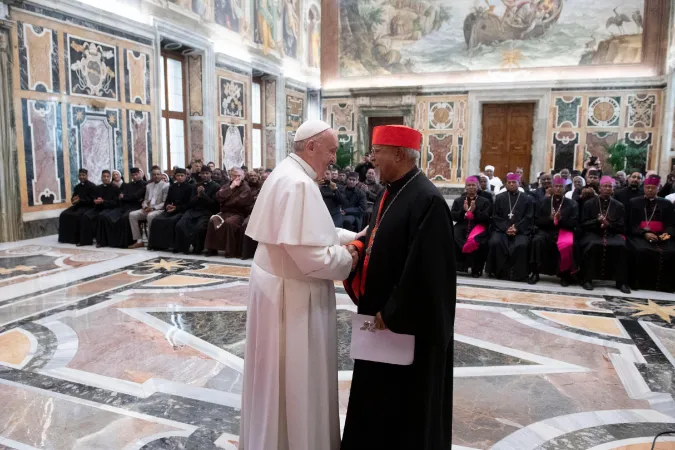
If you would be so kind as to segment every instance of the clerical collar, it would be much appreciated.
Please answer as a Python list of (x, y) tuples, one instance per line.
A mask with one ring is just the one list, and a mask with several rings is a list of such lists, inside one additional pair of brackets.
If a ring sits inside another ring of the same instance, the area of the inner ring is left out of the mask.
[(507, 190), (507, 191), (510, 195), (515, 196), (519, 194), (519, 190), (516, 190), (512, 192)]
[(316, 172), (315, 172), (309, 164), (296, 154), (294, 153), (293, 153), (288, 156), (292, 159), (302, 167), (309, 177), (315, 180), (317, 176)]
[(396, 194), (412, 177), (416, 175), (419, 170), (417, 167), (413, 167), (411, 170), (402, 177), (395, 181), (386, 185), (390, 195)]

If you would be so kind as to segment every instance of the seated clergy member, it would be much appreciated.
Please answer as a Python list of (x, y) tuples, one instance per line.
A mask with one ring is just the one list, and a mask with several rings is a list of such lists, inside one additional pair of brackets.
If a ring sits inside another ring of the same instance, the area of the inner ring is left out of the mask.
[(490, 238), (486, 271), (492, 276), (513, 281), (522, 281), (528, 278), (529, 270), (529, 242), (534, 223), (534, 206), (528, 194), (519, 191), (519, 178), (517, 174), (509, 174), (507, 178), (507, 191), (495, 196), (492, 226), (492, 234)]
[(366, 173), (365, 178), (365, 183), (361, 186), (365, 186), (366, 199), (369, 209), (373, 210), (372, 207), (378, 197), (382, 192), (384, 190), (384, 186), (377, 182), (375, 169), (370, 168)]
[(236, 168), (231, 170), (232, 178), (231, 183), (223, 185), (215, 195), (215, 199), (220, 205), (220, 213), (211, 217), (208, 226), (205, 244), (207, 255), (216, 255), (219, 250), (224, 251), (226, 257), (239, 257), (241, 252), (240, 232), (244, 221), (254, 203), (253, 195), (250, 188), (244, 179), (245, 175), (242, 169)]
[(486, 165), (484, 171), (485, 175), (488, 177), (490, 186), (492, 191), (497, 192), (503, 185), (503, 184), (499, 177), (494, 176), (495, 167), (491, 165)]
[(119, 207), (104, 212), (99, 218), (96, 237), (97, 247), (106, 246), (121, 248), (126, 248), (133, 243), (132, 232), (129, 219), (129, 215), (134, 211), (140, 209), (145, 193), (146, 184), (142, 179), (142, 171), (138, 168), (130, 168), (131, 182), (122, 184), (119, 196)]
[(466, 192), (454, 200), (451, 210), (452, 221), (456, 222), (454, 229), (455, 253), (458, 272), (467, 272), (470, 266), (472, 275), (475, 279), (481, 276), (487, 254), (487, 244), (489, 237), (489, 229), (492, 211), (492, 201), (478, 195), (478, 186), (479, 182), (477, 177), (471, 176), (466, 178)]
[(630, 202), (630, 221), (627, 230), (629, 234), (627, 244), (631, 254), (632, 264), (630, 282), (633, 289), (645, 289), (662, 291), (671, 293), (675, 291), (675, 216), (673, 204), (666, 199), (657, 197), (657, 193), (660, 180), (659, 176), (651, 176), (644, 181), (644, 197), (633, 198)]
[(528, 281), (529, 284), (536, 284), (539, 280), (539, 274), (543, 273), (551, 275), (558, 274), (561, 279), (561, 286), (568, 286), (571, 280), (571, 275), (574, 270), (574, 231), (578, 222), (579, 215), (577, 202), (564, 197), (565, 181), (562, 177), (556, 177), (553, 181), (551, 197), (540, 200), (535, 206), (535, 222), (537, 230), (531, 241), (530, 262), (532, 272)]
[(80, 238), (78, 246), (92, 245), (97, 229), (99, 218), (106, 211), (117, 207), (119, 199), (120, 189), (116, 186), (112, 184), (112, 178), (110, 170), (103, 170), (101, 176), (102, 183), (95, 188), (93, 198), (93, 208), (83, 214), (80, 223)]
[(631, 293), (626, 283), (628, 252), (624, 236), (625, 228), (625, 214), (623, 205), (611, 197), (615, 180), (609, 176), (605, 176), (600, 180), (599, 189), (599, 195), (585, 201), (581, 215), (581, 226), (582, 232), (579, 244), (579, 252), (581, 263), (581, 272), (584, 290), (593, 290), (592, 280), (596, 279), (615, 280), (617, 288), (625, 293)]
[(357, 232), (361, 231), (363, 220), (367, 207), (366, 196), (362, 189), (357, 188), (358, 180), (358, 172), (349, 173), (344, 191), (345, 202), (343, 208), (343, 228), (352, 231)]
[(544, 173), (539, 177), (539, 182), (540, 186), (535, 189), (530, 191), (529, 193), (532, 197), (534, 201), (535, 205), (548, 196), (550, 197), (551, 186), (552, 182), (552, 177), (549, 173)]
[(575, 189), (572, 196), (572, 199), (578, 202), (580, 214), (582, 214), (584, 204), (587, 200), (592, 199), (599, 193), (599, 186), (598, 181), (601, 173), (595, 169), (589, 169), (586, 174), (585, 182), (585, 186)]
[(259, 193), (262, 187), (260, 180), (260, 175), (252, 170), (247, 173), (245, 178), (248, 185), (251, 190), (254, 199), (257, 199)]
[(327, 169), (324, 173), (324, 179), (319, 184), (319, 188), (327, 208), (336, 227), (341, 229), (343, 226), (343, 217), (341, 208), (345, 205), (346, 201), (343, 190), (338, 186), (336, 182), (332, 181), (332, 171)]
[(169, 188), (169, 182), (164, 180), (163, 174), (158, 166), (153, 166), (151, 173), (151, 182), (146, 185), (145, 192), (145, 196), (140, 209), (133, 211), (129, 214), (129, 222), (134, 243), (128, 248), (141, 248), (144, 246), (138, 221), (147, 220), (147, 229), (150, 230), (153, 219), (162, 213), (164, 208), (164, 204)]
[(174, 182), (169, 188), (164, 204), (164, 211), (153, 220), (148, 226), (149, 233), (148, 246), (148, 250), (163, 250), (174, 248), (175, 228), (177, 223), (182, 217), (188, 206), (190, 199), (192, 190), (192, 186), (186, 182), (186, 170), (181, 168), (176, 168), (174, 174)]
[(80, 230), (80, 222), (83, 215), (93, 207), (93, 196), (96, 185), (88, 180), (88, 171), (80, 167), (78, 175), (79, 183), (74, 187), (71, 199), (71, 206), (60, 214), (59, 219), (59, 225), (58, 242), (63, 243), (76, 244), (79, 242)]
[(195, 254), (202, 253), (206, 236), (209, 220), (213, 214), (217, 213), (218, 209), (218, 203), (215, 198), (220, 186), (211, 179), (211, 171), (208, 166), (203, 166), (201, 170), (199, 183), (193, 184), (190, 200), (186, 211), (176, 225), (174, 240), (175, 238), (174, 251), (188, 253), (191, 245)]

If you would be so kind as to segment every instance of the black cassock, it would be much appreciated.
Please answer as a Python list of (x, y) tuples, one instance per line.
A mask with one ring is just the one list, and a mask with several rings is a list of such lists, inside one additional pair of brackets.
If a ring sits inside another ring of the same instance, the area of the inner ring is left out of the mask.
[(141, 208), (141, 204), (145, 195), (146, 182), (141, 180), (122, 184), (120, 191), (124, 198), (119, 198), (119, 206), (111, 210), (108, 210), (101, 214), (99, 218), (96, 237), (97, 245), (121, 248), (126, 248), (134, 243), (129, 220), (129, 216), (130, 212)]
[(71, 206), (61, 213), (59, 217), (59, 227), (58, 242), (63, 243), (78, 244), (80, 236), (80, 225), (81, 219), (84, 214), (92, 209), (94, 197), (93, 197), (96, 185), (89, 181), (79, 183), (75, 186), (72, 198), (78, 196), (80, 201), (76, 204)]
[[(632, 264), (630, 280), (631, 287), (638, 289), (645, 289), (669, 292), (675, 291), (675, 216), (672, 203), (667, 200), (658, 197), (650, 201), (643, 197), (633, 199), (630, 203), (630, 221), (627, 230), (629, 235), (627, 243), (632, 256), (631, 260)], [(673, 237), (665, 241), (656, 241), (651, 243), (644, 238), (647, 229), (658, 236), (665, 233)]]
[[(212, 180), (208, 182), (201, 182), (192, 186), (192, 190), (188, 208), (176, 225), (175, 232), (175, 250), (182, 252), (188, 252), (192, 244), (194, 253), (199, 253), (203, 251), (209, 222), (211, 216), (218, 213), (219, 209), (219, 203), (215, 200), (215, 196), (221, 186)], [(201, 186), (205, 188), (202, 192), (198, 194), (198, 188)]]
[(92, 245), (97, 229), (100, 216), (104, 213), (118, 206), (120, 189), (112, 183), (108, 184), (103, 184), (96, 186), (93, 196), (93, 201), (100, 197), (104, 202), (100, 204), (93, 204), (93, 208), (83, 214), (80, 221), (80, 234), (79, 245)]
[[(578, 224), (579, 214), (578, 203), (563, 196), (559, 199), (545, 198), (536, 204), (535, 217), (536, 230), (531, 240), (530, 263), (533, 272), (554, 275), (560, 275), (560, 253), (558, 247), (559, 234), (561, 229), (573, 234)], [(553, 217), (553, 209), (560, 212), (560, 220), (556, 226)], [(564, 272), (576, 272), (576, 266)]]
[[(164, 206), (165, 210), (162, 214), (153, 219), (149, 232), (148, 249), (165, 250), (174, 247), (174, 235), (176, 225), (182, 217), (188, 206), (190, 200), (192, 189), (192, 185), (186, 182), (180, 183), (174, 182), (169, 188)], [(173, 213), (169, 213), (166, 209), (168, 205), (174, 205), (176, 208)]]
[(343, 227), (348, 230), (357, 232), (361, 231), (363, 227), (362, 224), (364, 216), (366, 212), (367, 206), (366, 196), (365, 192), (358, 188), (352, 188), (346, 187), (344, 190), (345, 202), (344, 206)]
[[(475, 207), (473, 213), (473, 219), (470, 220), (466, 218), (466, 212), (464, 209), (464, 203), (467, 197), (466, 192), (454, 200), (451, 210), (451, 218), (455, 222), (454, 230), (455, 254), (458, 272), (467, 272), (470, 266), (473, 274), (482, 273), (487, 255), (489, 235), (489, 229), (492, 217), (492, 203), (483, 196), (477, 196), (475, 199)], [(471, 252), (464, 253), (463, 249), (471, 232), (478, 225), (482, 225), (486, 230), (476, 235), (474, 239), (479, 246), (477, 249)]]
[[(531, 196), (525, 193), (506, 191), (496, 196), (494, 204), (492, 226), (486, 270), (488, 274), (496, 276), (501, 279), (516, 281), (525, 280), (529, 274), (529, 242), (534, 222), (534, 206)], [(512, 237), (505, 233), (514, 223), (518, 234)], [(513, 217), (508, 217), (513, 207)]]
[[(582, 231), (578, 246), (581, 264), (581, 274), (583, 281), (602, 280), (614, 280), (621, 284), (625, 283), (626, 268), (628, 252), (624, 235), (625, 229), (625, 214), (623, 205), (618, 201), (612, 198), (604, 199), (597, 197), (587, 200), (584, 204), (581, 216), (581, 227)], [(607, 228), (602, 229), (597, 217), (603, 212), (610, 224)]]
[[(452, 221), (446, 201), (434, 185), (416, 168), (390, 185), (384, 209), (391, 205), (376, 234), (369, 261), (364, 293), (358, 300), (358, 313), (373, 316), (380, 311), (386, 325), (392, 332), (415, 335), (414, 363), (408, 367), (361, 360), (355, 361), (349, 402), (341, 450), (381, 449), (450, 450), (451, 440), (453, 377), (453, 331), (456, 296), (456, 278)], [(362, 273), (367, 244), (379, 214), (374, 210), (367, 236), (362, 241), (358, 271), (345, 282), (347, 290), (356, 302), (352, 286), (356, 285)], [(382, 193), (374, 205), (379, 209)]]
[(623, 204), (625, 210), (626, 218), (625, 217), (626, 222), (624, 223), (628, 224), (630, 220), (630, 201), (635, 198), (640, 197), (644, 197), (644, 191), (642, 186), (637, 189), (633, 189), (630, 185), (615, 192), (614, 198)]

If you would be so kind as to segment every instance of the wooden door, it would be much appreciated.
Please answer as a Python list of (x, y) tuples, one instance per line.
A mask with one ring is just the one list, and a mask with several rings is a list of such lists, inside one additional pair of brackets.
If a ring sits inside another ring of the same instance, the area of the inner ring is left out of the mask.
[(509, 104), (483, 104), (482, 130), (481, 170), (487, 165), (493, 165), (495, 169), (495, 175), (505, 181), (505, 177), (508, 172), (514, 172), (518, 166), (524, 168), (524, 180), (529, 180), (531, 159), (534, 110), (534, 103), (513, 103)]
[(369, 139), (369, 144), (368, 152), (372, 147), (372, 141), (373, 131), (374, 127), (378, 126), (389, 125), (404, 125), (403, 116), (396, 116), (392, 117), (368, 117)]

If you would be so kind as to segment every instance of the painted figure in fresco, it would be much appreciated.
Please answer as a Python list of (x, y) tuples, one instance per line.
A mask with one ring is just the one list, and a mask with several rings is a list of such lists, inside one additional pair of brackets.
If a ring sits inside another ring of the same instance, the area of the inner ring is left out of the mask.
[(309, 21), (308, 28), (308, 64), (310, 67), (319, 68), (320, 64), (320, 49), (321, 41), (320, 18), (315, 8), (311, 8), (308, 14)]
[(241, 4), (241, 0), (215, 0), (215, 22), (233, 31), (239, 32), (240, 28), (240, 19), (243, 15), (243, 9)]
[(284, 50), (287, 55), (296, 58), (297, 56), (297, 44), (299, 33), (299, 18), (297, 12), (297, 0), (284, 0), (283, 7), (284, 8), (283, 15)]
[(276, 45), (275, 40), (276, 34), (277, 4), (276, 0), (256, 0), (257, 10), (258, 38), (258, 42), (262, 43), (263, 47), (263, 51), (265, 55), (269, 53), (271, 49), (275, 49)]
[(241, 168), (244, 164), (244, 148), (240, 133), (237, 127), (233, 126), (229, 126), (226, 133), (223, 149), (222, 161), (226, 169), (230, 169), (236, 167)]

